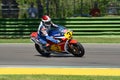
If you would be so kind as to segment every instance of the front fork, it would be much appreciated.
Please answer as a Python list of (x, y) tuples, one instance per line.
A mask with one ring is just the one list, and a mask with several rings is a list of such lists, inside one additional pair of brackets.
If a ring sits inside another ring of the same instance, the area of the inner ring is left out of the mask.
[(73, 49), (73, 45), (71, 44), (77, 44), (77, 40), (71, 39), (67, 41), (67, 50), (70, 54)]

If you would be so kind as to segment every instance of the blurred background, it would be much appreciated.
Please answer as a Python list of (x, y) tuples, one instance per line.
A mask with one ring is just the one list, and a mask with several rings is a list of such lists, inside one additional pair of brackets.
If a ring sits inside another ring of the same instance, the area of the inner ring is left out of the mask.
[[(69, 17), (74, 16), (72, 17), (81, 16), (85, 17), (92, 16), (99, 16), (116, 15), (120, 15), (120, 0), (0, 0), (0, 18), (30, 18), (29, 15), (28, 10), (31, 6), (32, 5), (35, 9), (36, 7), (37, 13), (35, 18), (40, 18), (43, 14), (47, 14), (51, 16), (53, 18), (62, 18)], [(98, 14), (100, 15), (92, 15), (92, 10), (95, 8), (99, 9)]]
[(109, 37), (113, 36), (116, 37), (120, 37), (120, 0), (0, 0), (0, 38), (28, 38), (30, 37), (30, 33), (34, 31), (37, 31), (37, 29), (41, 20), (41, 16), (46, 14), (50, 16), (55, 24), (59, 24), (64, 26), (69, 29), (74, 31), (74, 36), (78, 37), (82, 36), (87, 37), (85, 36), (91, 37), (89, 36), (96, 37), (100, 37), (98, 36), (107, 37), (105, 36)]

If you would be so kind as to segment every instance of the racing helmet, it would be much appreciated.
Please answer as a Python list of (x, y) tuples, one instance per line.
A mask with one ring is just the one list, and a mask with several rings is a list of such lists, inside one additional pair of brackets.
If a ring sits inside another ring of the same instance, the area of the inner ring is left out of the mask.
[(44, 15), (43, 17), (42, 15), (42, 21), (44, 25), (49, 27), (50, 25), (51, 27), (51, 19), (48, 15)]

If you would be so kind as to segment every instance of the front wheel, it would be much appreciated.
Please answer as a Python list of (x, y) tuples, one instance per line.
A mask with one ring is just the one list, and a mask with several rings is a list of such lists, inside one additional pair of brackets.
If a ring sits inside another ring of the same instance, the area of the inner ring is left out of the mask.
[(72, 54), (77, 57), (83, 57), (85, 53), (84, 47), (78, 42), (75, 44), (71, 44), (70, 47), (72, 48), (69, 49)]
[(46, 57), (50, 56), (50, 53), (46, 52), (44, 51), (46, 50), (42, 50), (38, 44), (35, 44), (35, 47), (36, 49), (39, 53), (40, 54), (43, 56), (47, 56)]

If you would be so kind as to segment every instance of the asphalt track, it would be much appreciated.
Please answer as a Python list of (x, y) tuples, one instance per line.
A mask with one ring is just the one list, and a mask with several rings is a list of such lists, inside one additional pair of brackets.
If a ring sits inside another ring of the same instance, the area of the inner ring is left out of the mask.
[(29, 43), (31, 44), (12, 43), (6, 44), (8, 43), (2, 44), (4, 43), (0, 44), (0, 67), (5, 66), (11, 65), (18, 66), (24, 65), (24, 67), (27, 66), (31, 67), (29, 66), (36, 67), (36, 66), (47, 67), (55, 66), (62, 67), (76, 67), (74, 68), (81, 67), (103, 67), (116, 68), (120, 68), (120, 44), (83, 44), (84, 47), (86, 52), (84, 57), (80, 58), (81, 57), (75, 57), (72, 55), (53, 54), (52, 53), (51, 57), (45, 57), (41, 56), (36, 50), (35, 51), (34, 44)]

